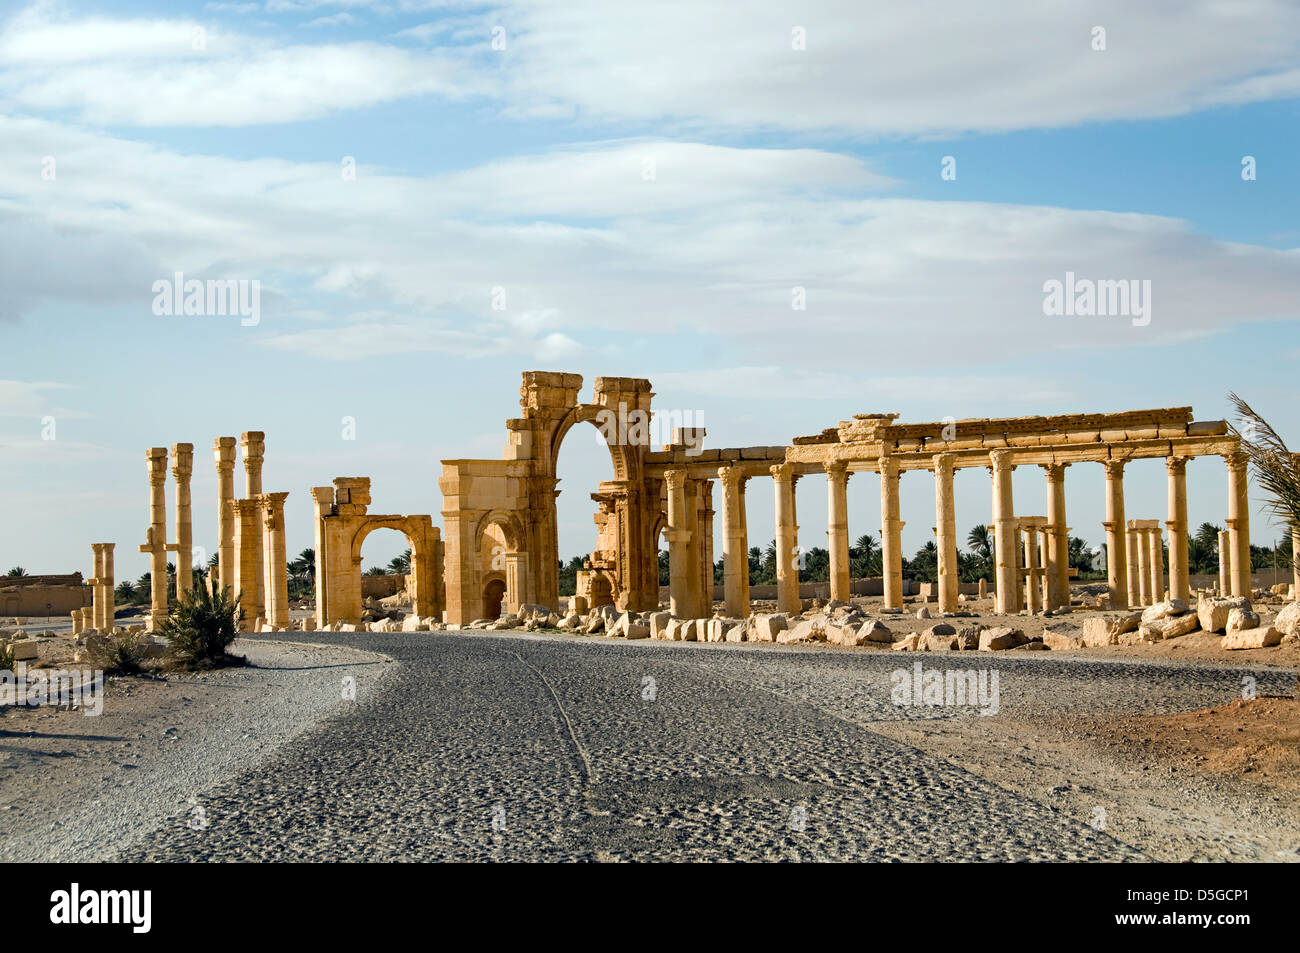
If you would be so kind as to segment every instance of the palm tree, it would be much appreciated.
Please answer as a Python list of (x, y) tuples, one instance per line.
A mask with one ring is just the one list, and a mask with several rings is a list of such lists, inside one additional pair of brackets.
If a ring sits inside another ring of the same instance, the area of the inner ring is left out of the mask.
[(994, 538), (990, 533), (987, 525), (980, 524), (973, 527), (967, 535), (967, 547), (973, 552), (985, 559), (992, 559), (994, 550)]
[(20, 577), (24, 577), (28, 575), (27, 571), (22, 566), (15, 566), (6, 572), (6, 576), (15, 578)]
[(1078, 569), (1081, 573), (1092, 571), (1096, 553), (1083, 538), (1075, 536), (1070, 536), (1068, 543), (1067, 565)]
[(857, 558), (866, 561), (870, 560), (871, 555), (875, 552), (877, 544), (875, 537), (871, 534), (862, 534), (855, 542), (853, 549), (852, 555)]
[(116, 585), (114, 592), (116, 599), (124, 603), (132, 601), (136, 594), (136, 589), (133, 583), (128, 580), (124, 580)]
[(367, 576), (385, 575), (389, 574), (385, 568), (377, 566), (373, 566), (366, 569), (363, 574)]
[(1204, 521), (1198, 528), (1193, 538), (1208, 552), (1217, 555), (1219, 533), (1223, 527)]
[(407, 549), (400, 555), (390, 560), (387, 571), (392, 574), (399, 575), (407, 575), (410, 571), (411, 550)]

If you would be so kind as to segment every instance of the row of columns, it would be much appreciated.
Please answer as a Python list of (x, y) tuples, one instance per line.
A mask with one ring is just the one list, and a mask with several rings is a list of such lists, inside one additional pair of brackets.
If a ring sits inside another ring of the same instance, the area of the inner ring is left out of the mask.
[[(102, 633), (111, 632), (115, 618), (114, 567), (115, 543), (92, 543), (93, 561), (93, 577), (87, 581), (92, 587), (92, 601), (90, 626)], [(86, 628), (85, 609), (74, 611), (74, 633), (78, 633)]]
[[(1069, 605), (1069, 527), (1066, 522), (1065, 463), (1041, 464), (1046, 478), (1048, 516), (1016, 519), (1012, 481), (1014, 451), (990, 450), (994, 552), (995, 610), (1004, 614), (1018, 612), (1023, 603), (1032, 611)], [(1106, 543), (1110, 604), (1115, 607), (1157, 603), (1165, 594), (1161, 530), (1159, 521), (1125, 521), (1123, 482), (1125, 459), (1104, 461), (1106, 487)], [(664, 474), (668, 485), (668, 539), (670, 550), (670, 601), (675, 615), (698, 614), (707, 608), (689, 576), (701, 557), (692, 547), (702, 534), (711, 539), (711, 524), (697, 520), (685, 470), (672, 470)], [(728, 616), (742, 617), (749, 612), (748, 556), (745, 511), (745, 476), (729, 465), (717, 471), (723, 486), (725, 596)], [(795, 486), (799, 476), (790, 463), (771, 466), (775, 494), (778, 611), (800, 612)], [(1229, 515), (1220, 553), (1225, 553), (1222, 592), (1250, 595), (1249, 521), (1245, 453), (1228, 455)], [(944, 452), (934, 456), (939, 611), (954, 612), (958, 606), (957, 537), (953, 487), (955, 457)], [(881, 544), (884, 604), (891, 609), (903, 607), (899, 462), (886, 455), (877, 465), (881, 481)], [(1190, 599), (1186, 481), (1187, 456), (1166, 458), (1168, 479), (1169, 597)], [(827, 464), (830, 599), (850, 599), (847, 463), (836, 461)], [(1022, 579), (1029, 581), (1028, 595), (1022, 593)], [(711, 553), (708, 584), (711, 593)]]

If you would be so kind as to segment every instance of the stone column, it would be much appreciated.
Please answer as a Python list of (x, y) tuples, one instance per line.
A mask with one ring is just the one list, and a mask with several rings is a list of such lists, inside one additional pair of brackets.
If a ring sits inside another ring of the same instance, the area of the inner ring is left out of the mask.
[(192, 553), (191, 481), (193, 465), (193, 443), (177, 443), (172, 446), (172, 473), (175, 484), (175, 530), (176, 542), (174, 547), (178, 598), (191, 590), (193, 578)]
[(1039, 614), (1043, 608), (1041, 598), (1041, 572), (1039, 564), (1039, 541), (1037, 524), (1026, 524), (1024, 531), (1025, 563), (1027, 574), (1025, 578), (1026, 596), (1026, 607), (1030, 614)]
[(1232, 585), (1231, 562), (1231, 535), (1228, 530), (1221, 530), (1218, 534), (1219, 576), (1219, 591), (1221, 596), (1231, 595)]
[[(259, 431), (248, 431), (241, 434), (240, 440), (246, 477), (245, 499), (256, 500), (262, 493), (262, 474), (265, 448), (264, 433)], [(253, 548), (257, 569), (255, 579), (249, 580), (255, 587), (254, 599), (257, 606), (264, 607), (266, 603), (265, 580), (265, 555), (262, 549), (262, 534), (258, 533), (249, 543)], [(246, 557), (241, 553), (240, 558), (241, 562)]]
[[(748, 548), (747, 521), (747, 484), (749, 477), (745, 476), (739, 480), (739, 518), (740, 524), (744, 531), (744, 545)], [(750, 610), (751, 599), (750, 593), (749, 554), (747, 549), (743, 552), (742, 561), (744, 568), (742, 575), (743, 604), (747, 615)]]
[(894, 458), (886, 456), (881, 458), (878, 465), (881, 479), (881, 543), (884, 607), (901, 609), (903, 605), (901, 558), (901, 530), (905, 524), (900, 518), (899, 464)]
[(689, 618), (690, 574), (688, 544), (692, 534), (687, 521), (687, 509), (685, 495), (686, 472), (682, 470), (669, 470), (663, 475), (667, 486), (667, 515), (668, 527), (664, 534), (669, 546), (670, 574), (670, 613), (678, 618)]
[(1251, 593), (1251, 574), (1249, 508), (1247, 470), (1248, 457), (1244, 451), (1239, 450), (1226, 457), (1229, 476), (1229, 517), (1226, 521), (1230, 535), (1230, 568), (1232, 595), (1249, 597)]
[(92, 543), (93, 565), (91, 577), (88, 582), (92, 587), (92, 603), (91, 626), (97, 630), (102, 630), (103, 608), (102, 583), (104, 568), (103, 543)]
[(1189, 545), (1186, 488), (1186, 468), (1188, 457), (1171, 457), (1166, 459), (1168, 478), (1168, 518), (1166, 524), (1169, 534), (1169, 589), (1171, 598), (1186, 601), (1190, 600), (1189, 557)]
[(684, 608), (687, 613), (686, 618), (700, 618), (700, 607), (702, 599), (701, 585), (701, 554), (702, 542), (700, 538), (700, 489), (697, 481), (688, 477), (684, 483), (685, 509), (682, 521), (689, 530), (689, 538), (686, 545), (686, 553), (688, 569), (687, 594)]
[(235, 518), (235, 571), (231, 586), (243, 612), (240, 630), (246, 632), (256, 631), (257, 622), (264, 615), (264, 606), (258, 599), (262, 569), (261, 551), (262, 535), (262, 502), (259, 498), (233, 500)]
[(147, 451), (147, 464), (151, 491), (150, 500), (150, 526), (147, 532), (146, 543), (139, 547), (139, 552), (150, 554), (151, 576), (151, 615), (148, 627), (154, 630), (168, 615), (165, 483), (167, 472), (167, 449), (156, 447)]
[(775, 489), (776, 555), (778, 602), (778, 612), (798, 615), (802, 607), (799, 591), (798, 569), (795, 550), (798, 544), (798, 527), (794, 521), (795, 510), (793, 468), (790, 464), (781, 464), (770, 467)]
[(219, 437), (214, 440), (213, 449), (218, 479), (218, 581), (221, 589), (232, 590), (230, 597), (234, 598), (233, 583), (235, 572), (234, 539), (235, 532), (233, 475), (235, 463), (236, 437)]
[(1128, 606), (1140, 606), (1144, 603), (1141, 597), (1141, 580), (1143, 580), (1143, 573), (1139, 567), (1141, 562), (1141, 553), (1143, 549), (1138, 540), (1138, 530), (1132, 528), (1131, 520), (1125, 538), (1125, 546), (1128, 563)]
[(714, 587), (714, 567), (713, 544), (715, 511), (712, 506), (712, 495), (713, 485), (711, 480), (697, 480), (699, 496), (698, 531), (701, 588), (699, 604), (697, 609), (698, 617), (706, 618), (712, 616), (712, 610)]
[[(329, 604), (329, 567), (325, 518), (333, 513), (335, 495), (333, 486), (310, 488), (309, 492), (313, 500), (315, 570), (313, 574), (315, 603), (316, 629), (321, 632), (332, 620)], [(472, 610), (463, 604), (462, 595), (468, 585), (477, 583), (477, 577), (472, 575), (478, 556), (476, 545), (471, 554), (473, 563), (466, 567), (460, 559), (463, 551), (461, 547), (462, 525), (467, 522), (456, 516), (447, 520), (447, 530), (451, 548), (451, 558), (456, 571), (448, 572), (447, 599), (448, 621), (458, 625), (472, 621)], [(454, 585), (450, 578), (456, 574), (465, 585)], [(222, 585), (227, 585), (223, 578)]]
[(1128, 571), (1123, 485), (1124, 460), (1109, 460), (1104, 463), (1106, 479), (1106, 519), (1103, 524), (1107, 537), (1107, 556), (1109, 603), (1112, 610), (1129, 606), (1127, 589)]
[(748, 568), (747, 528), (743, 520), (742, 503), (744, 479), (735, 467), (727, 466), (719, 469), (718, 474), (722, 490), (724, 581), (724, 594), (727, 616), (742, 619), (748, 617), (749, 609), (747, 588)]
[(995, 611), (1000, 614), (1019, 612), (1017, 554), (1018, 533), (1014, 510), (1011, 452), (1007, 450), (991, 450), (990, 455), (993, 483), (993, 508), (995, 559)]
[(115, 626), (115, 569), (114, 565), (115, 543), (103, 543), (103, 573), (102, 577), (104, 610), (103, 629), (104, 634), (111, 634)]
[(849, 476), (846, 463), (841, 462), (827, 463), (828, 509), (829, 586), (830, 599), (840, 601), (848, 601), (851, 596), (849, 537), (847, 518), (847, 481)]
[(1149, 589), (1151, 596), (1151, 605), (1163, 601), (1165, 591), (1162, 543), (1162, 535), (1158, 524), (1145, 531), (1149, 550), (1147, 564), (1150, 572)]
[(935, 478), (937, 554), (938, 568), (938, 610), (942, 613), (958, 612), (959, 575), (958, 570), (954, 491), (954, 459), (952, 453), (934, 454), (932, 461)]
[(1066, 522), (1066, 507), (1064, 477), (1067, 463), (1043, 464), (1047, 485), (1048, 518), (1049, 522), (1046, 534), (1048, 589), (1048, 608), (1058, 608), (1070, 605), (1069, 561), (1069, 527)]
[[(1151, 571), (1149, 557), (1149, 547), (1146, 530), (1133, 525), (1137, 521), (1130, 521), (1130, 579), (1136, 574), (1137, 599), (1133, 602), (1133, 589), (1129, 589), (1131, 604), (1141, 606), (1152, 605), (1151, 592)], [(1134, 564), (1134, 549), (1136, 557), (1136, 568)]]
[(260, 496), (264, 534), (263, 551), (266, 556), (267, 567), (265, 588), (267, 595), (266, 619), (271, 625), (281, 629), (287, 628), (290, 620), (287, 580), (287, 557), (284, 515), (284, 504), (289, 492), (276, 492)]

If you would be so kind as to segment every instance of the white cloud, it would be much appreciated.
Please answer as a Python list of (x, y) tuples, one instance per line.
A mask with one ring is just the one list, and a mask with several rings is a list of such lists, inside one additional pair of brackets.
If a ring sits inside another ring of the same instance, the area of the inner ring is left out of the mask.
[[(1203, 109), (1300, 95), (1300, 7), (1282, 0), (1194, 0), (1174, 6), (1105, 0), (1076, 9), (1029, 0), (983, 5), (964, 0), (867, 8), (854, 0), (811, 0), (794, 8), (752, 5), (739, 17), (733, 0), (666, 0), (653, 4), (511, 0), (497, 4), (402, 4), (402, 10), (437, 6), (450, 17), (394, 31), (394, 42), (309, 45), (223, 31), (214, 24), (169, 20), (58, 17), (43, 3), (11, 17), (0, 39), (0, 96), (27, 109), (73, 109), (94, 123), (233, 126), (292, 121), (415, 96), (486, 97), (507, 114), (589, 122), (672, 122), (682, 137), (697, 129), (831, 131), (857, 136), (925, 135), (1063, 126), (1095, 120), (1162, 117)], [(368, 7), (387, 14), (388, 4), (278, 0), (267, 5), (270, 14), (345, 7), (313, 23), (350, 22), (349, 9)], [(1092, 29), (1100, 24), (1107, 30), (1105, 51), (1093, 50)], [(191, 50), (192, 32), (199, 25), (207, 31), (205, 50)], [(505, 29), (506, 49), (491, 50), (492, 29)], [(806, 49), (791, 48), (796, 27), (806, 34)]]

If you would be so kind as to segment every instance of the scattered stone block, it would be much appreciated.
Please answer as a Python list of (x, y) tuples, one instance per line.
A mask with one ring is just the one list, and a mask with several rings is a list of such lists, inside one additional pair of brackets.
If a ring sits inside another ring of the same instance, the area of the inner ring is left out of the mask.
[(1008, 627), (995, 627), (983, 630), (980, 634), (979, 650), (988, 651), (1006, 650), (1024, 644), (1029, 641), (1021, 630)]
[(1257, 626), (1252, 628), (1234, 630), (1224, 635), (1221, 641), (1221, 647), (1227, 650), (1234, 650), (1255, 649), (1276, 646), (1282, 642), (1282, 633), (1272, 626), (1264, 627)]

